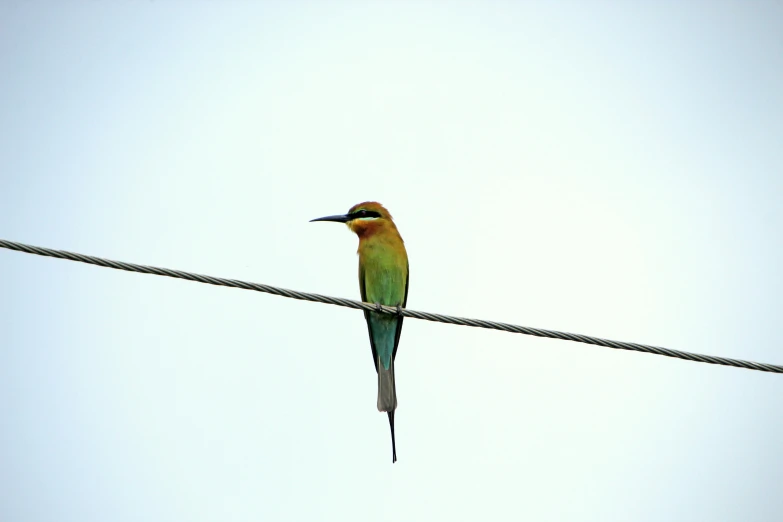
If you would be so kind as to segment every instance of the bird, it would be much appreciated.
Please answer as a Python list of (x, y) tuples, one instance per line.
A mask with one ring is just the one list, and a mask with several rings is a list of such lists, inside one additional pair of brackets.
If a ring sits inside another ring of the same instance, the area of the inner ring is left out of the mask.
[[(407, 254), (403, 240), (388, 210), (378, 202), (368, 201), (352, 206), (347, 214), (322, 217), (311, 220), (311, 222), (324, 221), (343, 223), (359, 237), (358, 255), (359, 259), (359, 284), (362, 301), (375, 304), (396, 307), (400, 310), (406, 306), (409, 282), (409, 268)], [(372, 311), (364, 311), (378, 383), (377, 410), (387, 413), (391, 434), (393, 463), (397, 461), (394, 420), (397, 404), (395, 374), (395, 360), (404, 317), (399, 313), (395, 315)]]

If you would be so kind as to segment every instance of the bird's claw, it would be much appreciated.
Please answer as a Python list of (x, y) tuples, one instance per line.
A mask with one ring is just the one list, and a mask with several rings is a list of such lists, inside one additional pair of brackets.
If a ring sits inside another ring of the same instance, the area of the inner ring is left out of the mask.
[(383, 312), (382, 307), (382, 305), (378, 302), (375, 303), (376, 309), (379, 313), (381, 313)]
[(398, 304), (396, 308), (397, 310), (397, 314), (398, 316), (402, 316), (402, 308), (400, 304)]

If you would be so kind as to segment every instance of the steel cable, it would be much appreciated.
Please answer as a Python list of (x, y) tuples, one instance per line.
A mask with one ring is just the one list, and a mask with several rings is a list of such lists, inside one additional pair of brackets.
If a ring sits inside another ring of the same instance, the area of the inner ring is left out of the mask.
[(648, 353), (698, 362), (736, 367), (774, 373), (783, 373), (783, 366), (694, 353), (635, 343), (617, 341), (584, 335), (522, 326), (486, 320), (463, 318), (402, 308), (384, 306), (348, 299), (296, 291), (262, 284), (198, 274), (182, 271), (111, 260), (98, 257), (24, 244), (0, 239), (0, 247), (21, 252), (62, 259), (133, 272), (164, 276), (215, 285), (256, 291), (296, 299), (329, 304), (351, 308), (400, 315), (417, 319), (450, 324), (498, 330), (541, 337), (565, 340), (606, 347)]

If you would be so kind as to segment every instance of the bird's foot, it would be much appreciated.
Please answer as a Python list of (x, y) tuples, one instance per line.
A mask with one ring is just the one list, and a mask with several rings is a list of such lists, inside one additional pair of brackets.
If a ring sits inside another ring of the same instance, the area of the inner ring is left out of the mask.
[(402, 308), (401, 304), (398, 304), (396, 308), (397, 308), (397, 315), (401, 317), (402, 315)]
[(383, 313), (382, 306), (379, 302), (377, 302), (375, 303), (376, 309), (379, 313)]

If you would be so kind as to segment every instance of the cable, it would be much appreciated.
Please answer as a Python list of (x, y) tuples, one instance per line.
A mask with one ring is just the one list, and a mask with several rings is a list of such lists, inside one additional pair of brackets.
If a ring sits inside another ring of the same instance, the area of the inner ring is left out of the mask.
[(356, 309), (380, 312), (436, 322), (497, 330), (534, 336), (572, 341), (618, 349), (628, 350), (659, 355), (693, 361), (783, 374), (783, 366), (693, 353), (642, 344), (609, 340), (590, 336), (522, 326), (485, 320), (463, 318), (394, 307), (384, 306), (347, 299), (297, 291), (261, 284), (197, 274), (182, 271), (110, 260), (97, 257), (23, 244), (0, 239), (0, 247), (12, 250), (134, 272), (164, 276), (209, 284), (262, 292), (295, 299), (336, 305)]

